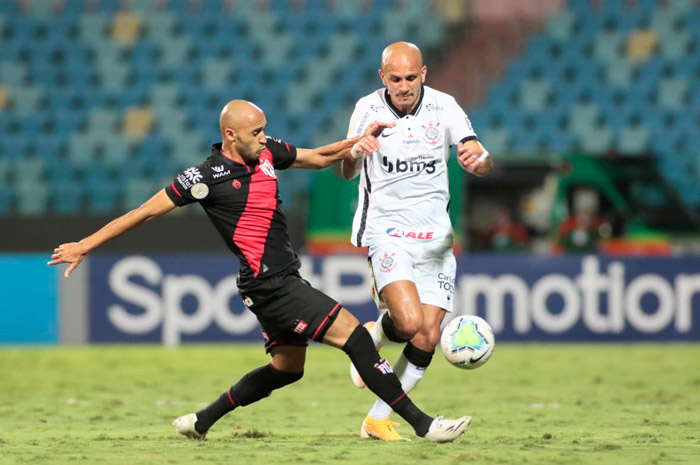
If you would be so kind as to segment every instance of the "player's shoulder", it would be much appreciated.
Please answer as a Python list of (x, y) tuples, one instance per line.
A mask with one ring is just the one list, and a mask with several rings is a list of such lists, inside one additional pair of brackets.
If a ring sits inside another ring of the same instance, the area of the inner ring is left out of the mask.
[(424, 86), (424, 103), (428, 103), (448, 105), (456, 105), (457, 103), (455, 98), (451, 95), (428, 86)]
[(366, 111), (372, 111), (377, 112), (387, 107), (384, 101), (383, 96), (384, 88), (382, 88), (362, 97), (357, 101), (356, 105), (356, 109)]
[(295, 158), (296, 154), (296, 147), (293, 145), (281, 139), (271, 136), (266, 136), (267, 141), (266, 144), (266, 149), (263, 153), (267, 152), (276, 159), (286, 158)]
[(233, 167), (220, 156), (211, 155), (201, 163), (185, 169), (178, 178), (183, 176), (194, 184), (199, 182), (207, 184), (213, 184), (224, 180), (235, 175)]
[(291, 148), (291, 144), (279, 138), (273, 136), (267, 135), (266, 138), (267, 142), (266, 143), (266, 147), (271, 148), (285, 148), (288, 152)]

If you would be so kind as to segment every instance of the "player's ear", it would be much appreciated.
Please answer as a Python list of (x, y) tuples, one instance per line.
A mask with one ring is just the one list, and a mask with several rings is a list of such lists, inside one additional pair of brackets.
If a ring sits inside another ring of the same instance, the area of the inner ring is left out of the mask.
[(236, 135), (234, 130), (230, 128), (226, 128), (224, 131), (225, 138), (230, 141), (234, 143), (236, 139)]
[(427, 72), (427, 68), (424, 64), (421, 69), (421, 77), (422, 83), (425, 83), (426, 76)]
[(382, 80), (382, 83), (386, 86), (385, 76), (382, 69), (379, 69), (378, 72), (379, 75), (381, 80)]

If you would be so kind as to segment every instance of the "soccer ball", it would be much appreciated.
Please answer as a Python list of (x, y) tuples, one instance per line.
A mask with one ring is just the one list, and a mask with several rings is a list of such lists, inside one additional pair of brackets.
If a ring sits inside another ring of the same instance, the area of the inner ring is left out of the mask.
[(462, 315), (450, 321), (444, 329), (441, 336), (441, 348), (446, 359), (454, 366), (464, 369), (474, 369), (480, 367), (488, 361), (494, 351), (495, 339), (492, 329), (488, 323), (480, 317), (471, 315)]

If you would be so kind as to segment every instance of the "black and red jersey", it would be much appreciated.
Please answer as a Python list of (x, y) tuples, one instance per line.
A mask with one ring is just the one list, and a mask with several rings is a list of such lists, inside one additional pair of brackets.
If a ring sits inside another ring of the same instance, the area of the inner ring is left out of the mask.
[(300, 263), (296, 254), (292, 249), (287, 230), (285, 215), (280, 207), (281, 203), (275, 170), (282, 170), (290, 167), (296, 158), (296, 147), (268, 136), (265, 150), (261, 153), (256, 165), (247, 165), (232, 160), (221, 154), (221, 143), (213, 145), (211, 155), (202, 164), (186, 169), (164, 190), (177, 207), (197, 202), (201, 205), (230, 249), (240, 259), (239, 290), (249, 290), (255, 288), (258, 280), (288, 273), (299, 269)]

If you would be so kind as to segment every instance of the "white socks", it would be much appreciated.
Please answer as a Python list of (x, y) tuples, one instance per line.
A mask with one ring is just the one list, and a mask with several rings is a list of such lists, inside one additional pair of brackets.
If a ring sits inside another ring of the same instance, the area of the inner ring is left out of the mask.
[(383, 330), (381, 321), (382, 317), (380, 316), (377, 320), (375, 324), (368, 331), (375, 345), (375, 347), (380, 348), (386, 343), (390, 342), (385, 335)]
[[(393, 366), (394, 372), (399, 379), (404, 392), (409, 393), (417, 384), (423, 376), (426, 370), (425, 368), (420, 368), (409, 362), (403, 352)], [(389, 405), (380, 399), (378, 399), (370, 411), (369, 416), (374, 419), (383, 419), (390, 416), (392, 409)], [(378, 324), (374, 328), (382, 325)]]

